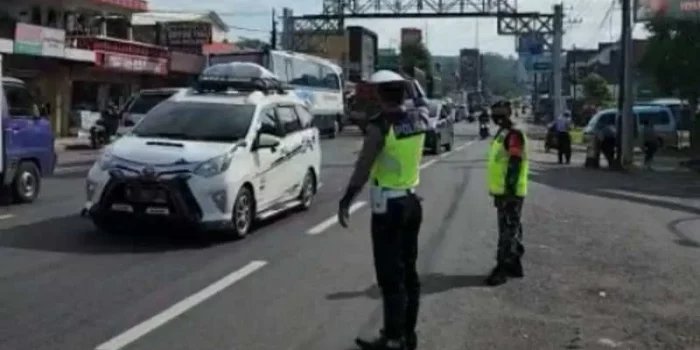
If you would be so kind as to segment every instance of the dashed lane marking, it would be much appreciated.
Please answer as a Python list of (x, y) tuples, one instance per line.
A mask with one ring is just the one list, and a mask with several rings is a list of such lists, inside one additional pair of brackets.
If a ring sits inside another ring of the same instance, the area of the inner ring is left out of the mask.
[[(338, 223), (337, 215), (333, 215), (335, 216), (330, 217), (318, 224), (314, 226), (307, 231), (307, 235), (318, 235), (322, 233), (326, 230)], [(361, 201), (355, 203), (349, 208), (349, 212), (351, 215), (358, 210), (365, 206), (368, 202)], [(462, 150), (474, 143), (474, 141), (470, 141), (458, 147), (454, 151), (446, 152), (440, 157), (443, 158), (458, 151)], [(422, 170), (431, 166), (435, 164), (440, 158), (435, 158), (421, 164), (420, 169)]]
[(13, 218), (15, 216), (12, 214), (0, 214), (0, 220), (5, 220)]
[(141, 338), (147, 334), (177, 317), (230, 286), (255, 272), (266, 265), (267, 261), (256, 260), (250, 263), (238, 270), (233, 272), (198, 292), (190, 296), (151, 318), (135, 326), (121, 334), (102, 344), (97, 346), (96, 350), (119, 350)]
[[(325, 220), (313, 227), (308, 230), (307, 233), (309, 235), (317, 235), (323, 232), (334, 225), (338, 223), (337, 214)], [(353, 204), (349, 209), (349, 214), (352, 214), (366, 205), (368, 202), (360, 201)]]

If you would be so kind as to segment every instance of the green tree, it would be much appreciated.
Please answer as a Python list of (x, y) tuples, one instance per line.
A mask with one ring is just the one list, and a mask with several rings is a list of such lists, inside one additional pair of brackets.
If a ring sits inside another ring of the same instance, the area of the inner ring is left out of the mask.
[(430, 53), (423, 43), (416, 43), (410, 42), (402, 44), (400, 52), (401, 65), (404, 67), (409, 67), (413, 66), (417, 67), (425, 72), (429, 75), (433, 73), (432, 58)]
[(237, 46), (242, 49), (253, 50), (261, 50), (268, 46), (268, 43), (258, 39), (241, 37), (236, 43), (236, 47)]
[[(659, 89), (670, 96), (676, 96), (689, 102), (692, 111), (696, 110), (700, 93), (700, 75), (696, 73), (700, 70), (700, 43), (700, 21), (677, 20), (666, 18), (657, 18), (646, 25), (651, 35), (648, 40), (647, 47), (638, 67), (652, 76)], [(700, 122), (697, 117), (693, 119), (691, 131), (691, 146), (696, 156), (700, 156)]]
[(613, 98), (612, 94), (608, 87), (607, 81), (599, 75), (594, 73), (591, 73), (583, 79), (582, 84), (583, 91), (586, 98), (589, 102), (597, 106), (603, 106), (611, 102)]
[(507, 57), (494, 53), (484, 53), (482, 56), (483, 65), (482, 66), (482, 80), (484, 88), (490, 90), (492, 94), (509, 98), (514, 98), (526, 94), (527, 90), (525, 86), (518, 81), (517, 60), (513, 57)]

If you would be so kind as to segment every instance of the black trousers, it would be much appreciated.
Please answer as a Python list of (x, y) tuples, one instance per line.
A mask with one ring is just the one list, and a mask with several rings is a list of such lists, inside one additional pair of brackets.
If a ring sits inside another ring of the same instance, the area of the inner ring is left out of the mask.
[(416, 326), (419, 306), (420, 288), (419, 278), (416, 265), (418, 252), (418, 236), (422, 220), (422, 206), (417, 196), (412, 193), (404, 197), (388, 200), (386, 214), (380, 214), (372, 213), (371, 227), (374, 261), (377, 281), (383, 299), (384, 317), (384, 335), (390, 339), (399, 339), (414, 332)]
[(524, 198), (519, 197), (505, 198), (500, 196), (495, 198), (495, 205), (497, 209), (498, 229), (497, 264), (511, 264), (518, 261), (523, 256), (525, 251), (522, 243), (523, 235), (523, 231), (521, 221), (521, 215)]
[(658, 147), (657, 148), (657, 143), (652, 141), (649, 141), (644, 143), (644, 163), (648, 165), (653, 160), (654, 156), (657, 151)]
[(568, 165), (570, 163), (572, 150), (571, 147), (571, 135), (567, 132), (557, 132), (558, 161), (561, 165), (565, 160)]

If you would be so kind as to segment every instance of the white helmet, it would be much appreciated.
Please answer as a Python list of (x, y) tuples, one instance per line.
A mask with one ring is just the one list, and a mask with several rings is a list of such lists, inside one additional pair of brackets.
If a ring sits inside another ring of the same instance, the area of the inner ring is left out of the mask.
[(379, 70), (371, 75), (369, 79), (369, 83), (374, 84), (393, 83), (407, 81), (401, 75), (395, 72), (388, 70)]

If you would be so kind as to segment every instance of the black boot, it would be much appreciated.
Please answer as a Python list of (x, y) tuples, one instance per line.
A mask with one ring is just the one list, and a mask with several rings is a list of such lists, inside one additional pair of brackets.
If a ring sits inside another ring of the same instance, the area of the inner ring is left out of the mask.
[(520, 260), (521, 259), (518, 259), (512, 263), (508, 264), (507, 272), (509, 277), (520, 278), (524, 277), (524, 274), (522, 264)]
[(378, 338), (370, 340), (365, 340), (358, 337), (355, 341), (356, 345), (360, 347), (360, 349), (365, 350), (408, 350), (403, 340), (395, 340), (386, 338), (382, 333)]
[(490, 286), (496, 286), (501, 285), (507, 282), (508, 272), (506, 267), (503, 263), (498, 263), (496, 267), (492, 271), (490, 275), (486, 278), (485, 283)]

